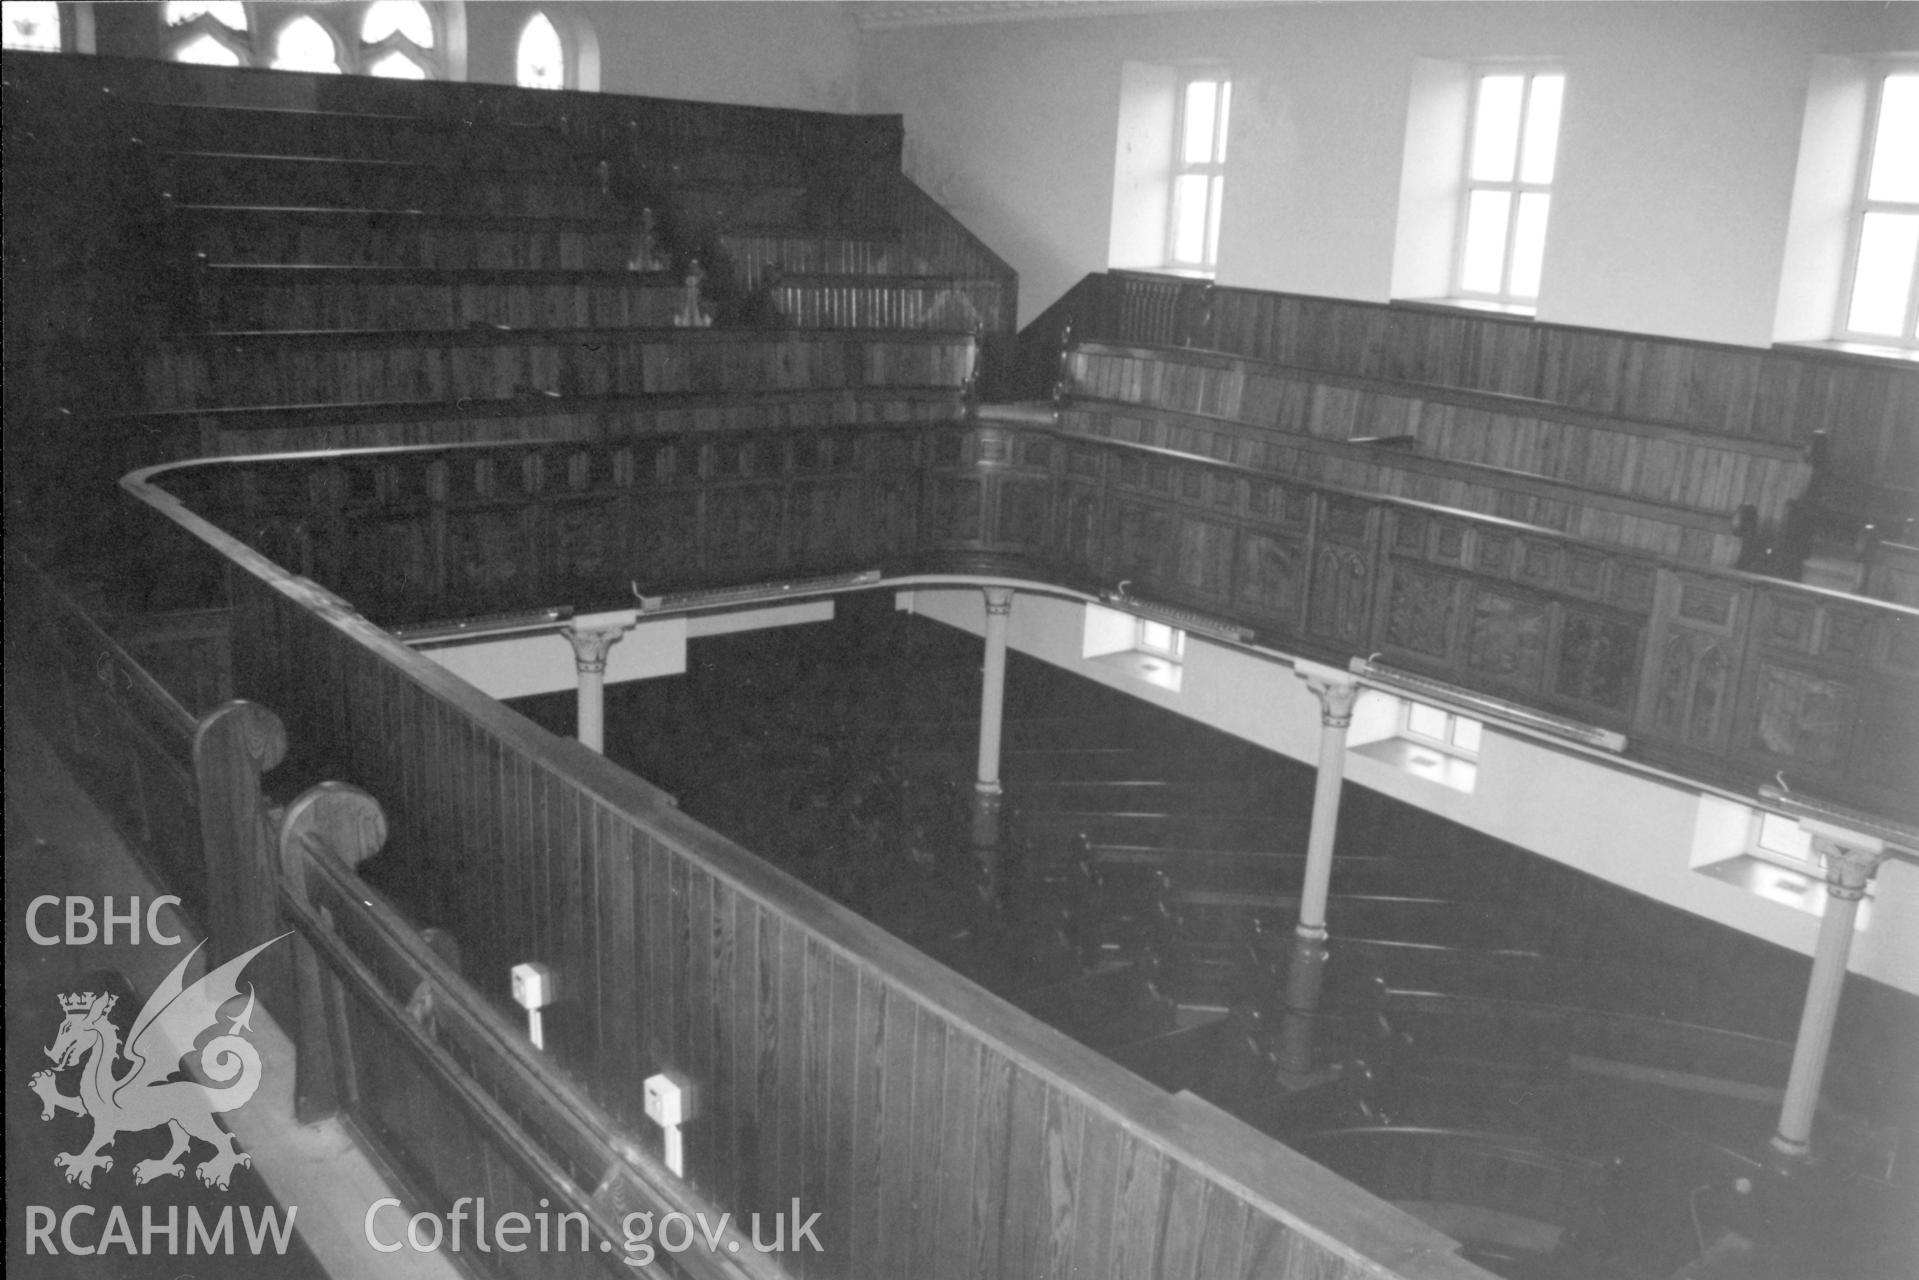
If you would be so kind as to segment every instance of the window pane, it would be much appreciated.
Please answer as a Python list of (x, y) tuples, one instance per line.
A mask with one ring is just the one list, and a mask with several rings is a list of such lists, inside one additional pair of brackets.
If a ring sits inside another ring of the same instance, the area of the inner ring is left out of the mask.
[(516, 82), (520, 87), (554, 89), (564, 88), (564, 54), (558, 31), (544, 14), (535, 14), (522, 33), (517, 51)]
[(1776, 814), (1766, 813), (1761, 815), (1758, 843), (1761, 848), (1777, 853), (1810, 861), (1812, 857), (1811, 838), (1794, 820)]
[(1181, 155), (1181, 164), (1210, 163), (1214, 154), (1214, 129), (1217, 81), (1190, 81), (1186, 89)]
[(1912, 287), (1915, 258), (1919, 253), (1919, 214), (1869, 212), (1865, 215), (1850, 307), (1848, 311), (1847, 330), (1862, 334), (1898, 336), (1904, 332), (1909, 297)]
[(1408, 704), (1407, 728), (1409, 732), (1440, 742), (1446, 742), (1448, 714), (1434, 707), (1414, 702)]
[(1527, 192), (1519, 197), (1517, 216), (1513, 240), (1513, 255), (1509, 291), (1512, 297), (1536, 298), (1538, 294), (1550, 195), (1540, 192)]
[(394, 50), (387, 53), (368, 65), (367, 74), (377, 77), (413, 80), (424, 80), (428, 78), (425, 69), (404, 54)]
[(1139, 623), (1139, 644), (1143, 647), (1162, 652), (1173, 652), (1175, 639), (1175, 631), (1170, 625), (1160, 622), (1142, 619)]
[(1871, 164), (1868, 198), (1872, 200), (1919, 201), (1919, 72), (1887, 76), (1885, 81)]
[(338, 73), (337, 52), (332, 38), (315, 19), (303, 15), (288, 23), (280, 32), (275, 45), (274, 69), (327, 73)]
[(1543, 75), (1534, 77), (1526, 119), (1520, 170), (1522, 180), (1531, 183), (1550, 183), (1553, 179), (1556, 157), (1556, 140), (1559, 127), (1564, 84), (1564, 75)]
[(1453, 725), (1452, 742), (1455, 747), (1464, 752), (1477, 753), (1481, 747), (1483, 726), (1481, 722), (1462, 716), (1455, 716)]
[(1470, 178), (1482, 181), (1509, 181), (1513, 179), (1520, 123), (1521, 97), (1526, 77), (1516, 75), (1490, 75), (1480, 79), (1475, 119)]
[(164, 20), (169, 27), (182, 25), (203, 14), (209, 15), (216, 21), (234, 31), (248, 31), (248, 22), (244, 6), (239, 0), (168, 0), (164, 12)]
[(209, 35), (203, 33), (175, 50), (172, 55), (174, 61), (201, 65), (235, 67), (242, 65), (240, 55)]
[(1511, 196), (1507, 191), (1473, 191), (1469, 197), (1466, 236), (1460, 283), (1463, 290), (1480, 293), (1500, 293), (1503, 282), (1505, 251)]
[(54, 52), (62, 50), (58, 4), (53, 0), (42, 2), (26, 2), (22, 0), (5, 0), (0, 6), (0, 22), (4, 22), (4, 47), (8, 49)]
[(1172, 260), (1177, 263), (1198, 264), (1204, 262), (1205, 236), (1207, 224), (1206, 197), (1210, 178), (1203, 174), (1186, 174), (1176, 178), (1174, 184), (1172, 244)]
[(1218, 253), (1220, 220), (1223, 201), (1223, 178), (1216, 176), (1211, 179), (1210, 190), (1208, 227), (1205, 261), (1209, 266), (1216, 262)]
[(1226, 161), (1226, 146), (1229, 129), (1231, 88), (1231, 81), (1221, 82), (1218, 103), (1218, 124), (1216, 137), (1215, 162), (1222, 164)]
[(434, 47), (434, 35), (432, 21), (424, 6), (415, 0), (377, 0), (367, 9), (360, 36), (365, 43), (376, 43), (396, 31), (422, 49)]

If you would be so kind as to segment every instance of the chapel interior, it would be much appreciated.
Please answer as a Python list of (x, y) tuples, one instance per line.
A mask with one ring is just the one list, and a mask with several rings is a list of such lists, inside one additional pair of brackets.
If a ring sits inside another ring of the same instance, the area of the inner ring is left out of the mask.
[[(126, 1183), (132, 1158), (56, 1173), (30, 1091), (55, 993), (116, 990), (123, 1036), (143, 984), (36, 932), (82, 885), (173, 894), (209, 966), (246, 953), (287, 1064), (285, 1112), (227, 1125), (256, 1156), (240, 1193), (304, 1206), (290, 1275), (633, 1275), (632, 1214), (731, 1214), (734, 1235), (650, 1257), (675, 1277), (1393, 1277), (1422, 1280), (1906, 1280), (1919, 1265), (1919, 5), (1908, 3), (551, 2), (9, 3), (3, 6), (8, 980), (9, 1256), (24, 1274), (99, 1275), (30, 1229), (28, 1162), (68, 1206)], [(308, 1209), (290, 1168), (319, 1126), (356, 1154), (340, 1203), (386, 1195), (442, 1220), (474, 1194), (579, 1217), (580, 1249), (368, 1251), (375, 1220)], [(764, 1251), (748, 1228), (817, 1210), (821, 1248)]]

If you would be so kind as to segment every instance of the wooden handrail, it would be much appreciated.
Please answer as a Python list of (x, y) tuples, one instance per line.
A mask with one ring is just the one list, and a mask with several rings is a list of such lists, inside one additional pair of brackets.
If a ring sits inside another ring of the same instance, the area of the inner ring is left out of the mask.
[[(333, 976), (403, 1042), (414, 1063), (426, 1069), (451, 1101), (471, 1116), (498, 1149), (570, 1210), (585, 1215), (614, 1267), (624, 1264), (626, 1212), (683, 1213), (718, 1226), (721, 1212), (679, 1180), (527, 1043), (383, 896), (353, 873), (333, 849), (340, 835), (324, 822), (284, 833), (280, 908)], [(701, 1280), (774, 1280), (788, 1273), (749, 1245), (745, 1232), (729, 1221), (717, 1234), (717, 1247), (693, 1249), (675, 1257), (678, 1268)], [(338, 1036), (339, 1029), (321, 1022), (309, 1027), (300, 1047), (303, 1068), (319, 1055), (319, 1036)], [(436, 1189), (450, 1196), (477, 1171), (463, 1166), (432, 1170), (449, 1181)], [(577, 1181), (569, 1168), (594, 1169), (600, 1191)], [(616, 1212), (606, 1193), (617, 1184), (630, 1199)], [(385, 977), (359, 948), (377, 949)], [(348, 1058), (332, 1045), (325, 1056)], [(457, 1042), (457, 1056), (443, 1041)], [(397, 981), (406, 998), (391, 991)]]

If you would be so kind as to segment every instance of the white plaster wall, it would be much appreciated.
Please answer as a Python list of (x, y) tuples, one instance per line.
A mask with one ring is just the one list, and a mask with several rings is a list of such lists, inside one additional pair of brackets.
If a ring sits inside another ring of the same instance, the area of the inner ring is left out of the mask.
[(1919, 49), (1919, 4), (1825, 3), (1440, 3), (1260, 5), (1131, 16), (1053, 19), (865, 32), (860, 45), (860, 110), (903, 112), (916, 174), (1021, 272), (1024, 321), (1088, 272), (1105, 269), (1123, 62), (1223, 59), (1237, 77), (1219, 275), (1221, 283), (1376, 300), (1390, 296), (1411, 84), (1417, 59), (1556, 58), (1570, 74), (1560, 167), (1540, 302), (1541, 319), (1749, 344), (1771, 341), (1808, 88), (1818, 56)]
[[(1636, 892), (1808, 955), (1818, 932), (1816, 918), (1691, 870), (1697, 845), (1727, 831), (1724, 801), (1489, 727), (1482, 745), (1476, 790), (1469, 794), (1415, 777), (1383, 761), (1348, 753), (1349, 780)], [(1188, 635), (1183, 688), (1174, 694), (1082, 657), (1082, 607), (1074, 602), (1021, 593), (1008, 620), (1010, 647), (1305, 763), (1317, 759), (1320, 714), (1317, 700), (1288, 665), (1225, 648)], [(1889, 861), (1879, 872), (1872, 919), (1854, 941), (1850, 969), (1916, 995), (1919, 990), (1919, 867)], [(983, 597), (978, 590), (922, 590), (907, 594), (916, 613), (975, 634), (983, 634)]]

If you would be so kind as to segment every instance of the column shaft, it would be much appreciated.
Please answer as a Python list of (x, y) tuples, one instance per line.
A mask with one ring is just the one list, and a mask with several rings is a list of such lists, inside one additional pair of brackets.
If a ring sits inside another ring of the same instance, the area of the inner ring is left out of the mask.
[(604, 677), (608, 650), (624, 633), (624, 628), (592, 629), (569, 629), (563, 633), (574, 649), (577, 678), (577, 739), (596, 752), (604, 752)]
[(971, 842), (979, 859), (982, 896), (990, 901), (997, 898), (999, 887), (1002, 801), (1000, 775), (1008, 622), (1014, 593), (1011, 588), (991, 587), (984, 590), (986, 605), (980, 727), (972, 815)]
[(1322, 727), (1300, 908), (1288, 965), (1279, 1059), (1282, 1070), (1302, 1076), (1313, 1070), (1314, 1028), (1326, 957), (1326, 914), (1343, 779), (1347, 732), (1358, 689), (1351, 681), (1308, 676), (1308, 684), (1322, 704)]
[(1007, 631), (1013, 592), (1010, 588), (987, 588), (980, 728), (977, 762), (977, 790), (999, 792), (1005, 676), (1007, 655)]
[(1826, 858), (1829, 871), (1828, 894), (1813, 957), (1813, 963), (1779, 1122), (1771, 1145), (1784, 1156), (1796, 1158), (1809, 1154), (1812, 1128), (1828, 1058), (1860, 901), (1882, 855), (1877, 851), (1856, 850), (1816, 837), (1815, 846)]

